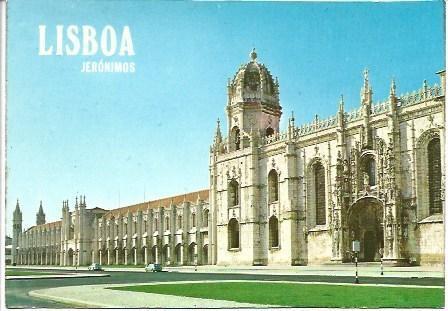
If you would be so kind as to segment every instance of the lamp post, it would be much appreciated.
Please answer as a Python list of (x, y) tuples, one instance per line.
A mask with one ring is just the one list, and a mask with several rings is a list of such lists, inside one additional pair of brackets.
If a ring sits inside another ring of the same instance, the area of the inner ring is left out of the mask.
[(360, 241), (355, 240), (353, 241), (352, 242), (352, 251), (354, 252), (355, 256), (355, 284), (359, 284), (358, 271), (358, 253), (360, 250)]
[(381, 263), (381, 267), (380, 265), (381, 271), (380, 275), (384, 275), (383, 268), (383, 248), (380, 248), (379, 252), (381, 259), (380, 257)]

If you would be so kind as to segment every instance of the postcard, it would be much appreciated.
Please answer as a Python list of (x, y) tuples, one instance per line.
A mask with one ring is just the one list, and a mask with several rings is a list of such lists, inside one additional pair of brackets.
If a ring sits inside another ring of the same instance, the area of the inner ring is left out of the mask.
[(6, 211), (2, 215), (4, 308), (182, 308), (443, 308), (445, 304), (444, 282), (445, 240), (445, 7), (443, 2), (314, 2), (190, 1), (2, 0), (2, 82)]

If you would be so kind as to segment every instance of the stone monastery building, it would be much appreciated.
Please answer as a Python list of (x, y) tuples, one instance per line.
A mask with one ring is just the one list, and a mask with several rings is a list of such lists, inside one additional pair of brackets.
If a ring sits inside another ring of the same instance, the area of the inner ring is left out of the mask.
[(279, 126), (282, 110), (279, 98), (279, 84), (252, 50), (248, 63), (241, 66), (227, 86), (227, 131), (224, 135), (218, 122), (210, 152), (210, 185), (209, 189), (115, 209), (87, 208), (85, 197), (76, 198), (72, 211), (67, 200), (62, 203), (61, 220), (47, 224), (41, 203), (36, 219), (36, 225), (22, 232), (22, 215), (18, 201), (13, 218), (13, 261), (18, 264), (85, 265), (95, 262), (105, 265), (118, 264), (139, 264), (157, 262), (166, 266), (187, 265), (303, 265), (350, 261), (352, 240), (360, 241), (359, 260), (364, 261), (379, 261), (381, 257), (390, 264), (444, 264), (444, 226), (443, 222), (445, 165), (445, 71), (438, 72), (441, 86), (429, 86), (424, 80), (422, 88), (409, 94), (397, 96), (394, 80), (387, 98), (379, 103), (372, 103), (372, 87), (366, 70), (361, 90), (360, 107), (352, 112), (345, 111), (342, 97), (335, 115), (323, 120), (317, 117), (309, 124), (296, 126), (293, 115), (289, 119), (286, 131), (280, 131)]

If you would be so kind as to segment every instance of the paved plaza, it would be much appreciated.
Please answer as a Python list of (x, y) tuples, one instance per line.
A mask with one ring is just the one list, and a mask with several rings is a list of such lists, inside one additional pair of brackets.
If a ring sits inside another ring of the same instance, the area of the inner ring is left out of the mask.
[[(299, 282), (313, 284), (354, 284), (354, 265), (341, 265), (304, 266), (296, 267), (225, 267), (207, 266), (191, 267), (179, 267), (165, 268), (163, 273), (145, 273), (143, 268), (129, 267), (112, 268), (104, 265), (105, 272), (89, 272), (90, 277), (76, 278), (78, 277), (47, 279), (6, 280), (6, 305), (12, 308), (29, 307), (48, 308), (56, 308), (77, 306), (106, 307), (116, 306), (117, 300), (121, 307), (159, 307), (157, 306), (193, 308), (196, 306), (213, 308), (218, 307), (244, 307), (243, 305), (227, 301), (217, 301), (210, 299), (190, 298), (144, 293), (134, 293), (105, 289), (110, 287), (137, 284), (182, 282), (251, 281), (264, 281)], [(384, 267), (384, 275), (380, 276), (380, 264), (360, 264), (359, 269), (360, 286), (373, 285), (405, 286), (440, 287), (444, 286), (443, 269), (439, 267)], [(8, 267), (8, 269), (33, 269), (51, 272), (55, 274), (75, 273), (80, 276), (87, 274), (87, 267), (70, 268), (40, 267)], [(249, 304), (243, 304), (247, 307), (262, 307)], [(95, 277), (105, 274), (111, 277)], [(106, 300), (98, 297), (107, 297), (114, 296)]]
[[(105, 308), (139, 308), (143, 307), (150, 308), (257, 308), (282, 307), (274, 305), (267, 305), (233, 302), (235, 301), (218, 300), (159, 294), (113, 290), (112, 287), (121, 287), (122, 284), (107, 285), (73, 286), (66, 287), (52, 288), (29, 292), (31, 296), (81, 306)], [(140, 283), (128, 284), (129, 286), (144, 285), (173, 284), (178, 284), (185, 283), (192, 284), (196, 283), (235, 282), (239, 282), (236, 280), (222, 280), (220, 281), (202, 281), (168, 282)], [(443, 288), (443, 286), (400, 285), (390, 285), (383, 285), (387, 287), (432, 288)], [(324, 284), (329, 284), (322, 282), (288, 282), (291, 283)], [(357, 285), (353, 284), (350, 286), (378, 286), (375, 284), (363, 284)], [(245, 282), (267, 282), (260, 280), (249, 280)], [(345, 283), (335, 283), (332, 285), (348, 285)]]

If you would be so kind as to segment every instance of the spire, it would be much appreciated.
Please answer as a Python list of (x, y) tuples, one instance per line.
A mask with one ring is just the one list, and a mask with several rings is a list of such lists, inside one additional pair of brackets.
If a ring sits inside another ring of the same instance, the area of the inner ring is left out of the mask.
[(78, 198), (76, 195), (75, 200), (75, 209), (78, 209)]
[(42, 201), (40, 201), (40, 204), (38, 212), (36, 215), (36, 225), (46, 224), (45, 223), (45, 214), (43, 210), (42, 203)]
[(363, 88), (364, 92), (369, 90), (369, 78), (368, 76), (369, 72), (367, 68), (365, 69), (364, 70), (364, 74), (363, 72), (364, 78), (364, 83)]
[(294, 136), (294, 132), (295, 126), (294, 121), (295, 121), (294, 117), (294, 113), (295, 112), (291, 111), (291, 116), (288, 121), (288, 130), (287, 134), (288, 136), (288, 140), (292, 140)]
[(390, 97), (395, 97), (396, 93), (396, 86), (395, 81), (396, 80), (392, 79), (390, 89)]
[(342, 94), (341, 93), (341, 98), (339, 104), (339, 111), (342, 112), (344, 111), (344, 98)]
[(295, 112), (291, 111), (291, 118), (290, 116), (289, 121), (288, 123), (289, 127), (294, 128), (294, 121), (295, 123), (294, 113)]
[(255, 62), (257, 58), (257, 54), (255, 48), (253, 48), (250, 54), (250, 58), (252, 62), (253, 61)]
[(18, 198), (17, 201), (15, 209), (13, 215), (13, 220), (16, 220), (21, 221), (22, 215), (20, 208), (19, 202)]
[(220, 128), (220, 121), (218, 117), (217, 122), (217, 123), (215, 135), (215, 144), (217, 145), (221, 143), (222, 141), (222, 136)]
[(364, 78), (363, 86), (361, 92), (361, 96), (362, 104), (371, 104), (372, 98), (372, 89), (369, 82), (369, 73), (368, 69), (365, 69), (363, 74)]

